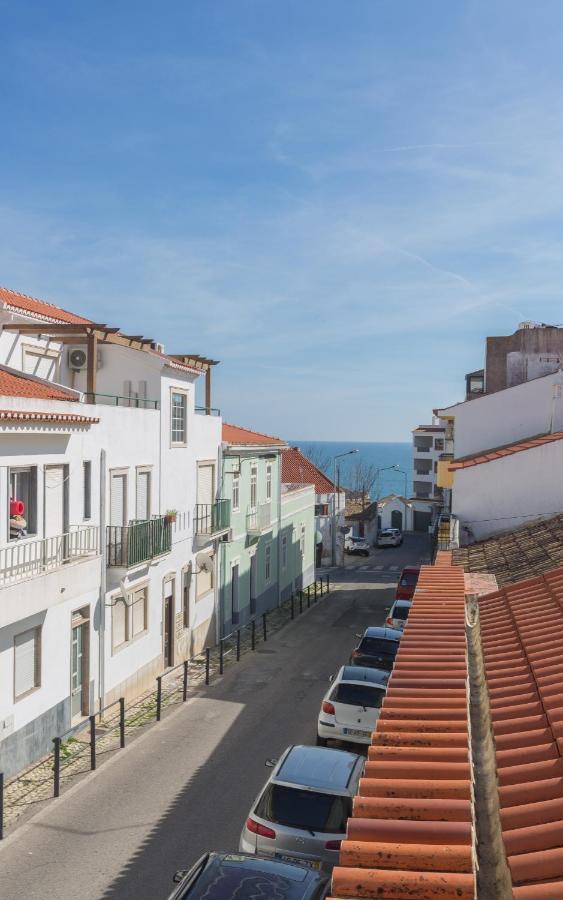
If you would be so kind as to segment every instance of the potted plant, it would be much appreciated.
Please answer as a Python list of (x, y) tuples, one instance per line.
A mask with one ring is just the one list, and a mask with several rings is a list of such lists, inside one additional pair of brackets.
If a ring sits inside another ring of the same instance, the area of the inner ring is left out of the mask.
[(167, 510), (165, 514), (165, 520), (167, 524), (172, 524), (176, 522), (177, 516), (177, 510), (173, 509), (169, 510)]

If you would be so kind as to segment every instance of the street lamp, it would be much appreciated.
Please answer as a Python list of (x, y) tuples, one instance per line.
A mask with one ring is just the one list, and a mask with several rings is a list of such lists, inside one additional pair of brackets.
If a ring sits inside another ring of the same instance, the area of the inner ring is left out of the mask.
[[(359, 452), (357, 448), (338, 454), (333, 457), (333, 485), (335, 490), (333, 494), (332, 525), (332, 565), (336, 566), (336, 482), (337, 460), (348, 455), (355, 454)], [(340, 470), (338, 466), (338, 482), (339, 478)]]
[(396, 465), (391, 467), (396, 471), (404, 476), (404, 492), (403, 496), (404, 504), (404, 510), (405, 508), (404, 516), (403, 531), (407, 530), (407, 509), (408, 505), (407, 500), (407, 473)]

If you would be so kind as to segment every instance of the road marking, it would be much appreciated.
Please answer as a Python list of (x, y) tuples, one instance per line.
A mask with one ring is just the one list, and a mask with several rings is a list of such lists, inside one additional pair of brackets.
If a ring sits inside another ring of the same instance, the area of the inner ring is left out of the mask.
[(358, 567), (356, 568), (361, 571), (368, 571), (370, 570), (369, 566), (364, 566), (366, 565)]
[(379, 565), (375, 567), (374, 571), (383, 571), (384, 567), (385, 566)]
[(394, 572), (398, 570), (399, 567), (397, 566), (391, 566), (390, 569), (390, 571)]

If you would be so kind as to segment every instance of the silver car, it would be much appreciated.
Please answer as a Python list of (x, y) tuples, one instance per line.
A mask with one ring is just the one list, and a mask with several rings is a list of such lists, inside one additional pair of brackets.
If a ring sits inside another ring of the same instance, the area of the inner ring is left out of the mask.
[(275, 765), (269, 779), (253, 805), (240, 837), (239, 849), (244, 852), (265, 854), (280, 860), (299, 863), (329, 872), (337, 862), (341, 842), (345, 837), (347, 820), (352, 810), (352, 799), (356, 795), (365, 760), (355, 753), (326, 748), (300, 745), (289, 747)]
[(397, 599), (393, 604), (385, 621), (385, 625), (396, 630), (404, 630), (410, 609), (413, 601), (405, 599)]
[(377, 547), (400, 546), (403, 542), (403, 536), (400, 530), (396, 528), (389, 528), (380, 532), (377, 539)]

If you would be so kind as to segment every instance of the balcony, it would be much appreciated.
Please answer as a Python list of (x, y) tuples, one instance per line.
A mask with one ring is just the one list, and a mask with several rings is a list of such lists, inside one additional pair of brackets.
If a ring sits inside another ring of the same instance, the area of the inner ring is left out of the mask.
[(210, 539), (224, 534), (229, 531), (231, 523), (231, 501), (226, 499), (221, 499), (212, 504), (197, 504), (195, 508), (194, 521), (194, 531), (196, 538), (205, 538)]
[(24, 539), (12, 542), (9, 546), (0, 549), (0, 588), (59, 569), (70, 563), (97, 556), (100, 552), (99, 528), (95, 526), (87, 526), (60, 535), (31, 541)]
[(134, 522), (127, 526), (107, 526), (106, 532), (107, 542), (107, 567), (118, 567), (129, 568), (151, 560), (171, 551), (172, 524), (166, 517), (161, 516), (144, 521)]
[(261, 535), (271, 529), (271, 503), (263, 503), (254, 508), (249, 508), (247, 515), (247, 533), (253, 535)]

